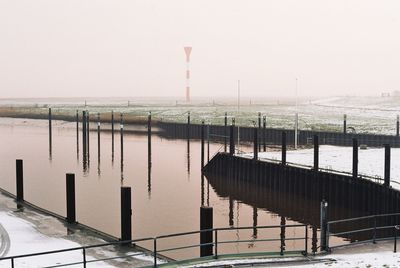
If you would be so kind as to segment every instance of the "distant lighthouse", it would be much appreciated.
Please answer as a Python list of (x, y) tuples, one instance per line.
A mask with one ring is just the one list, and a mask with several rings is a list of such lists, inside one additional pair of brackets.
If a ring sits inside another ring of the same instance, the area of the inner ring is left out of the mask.
[(186, 73), (186, 101), (189, 102), (190, 102), (191, 98), (190, 97), (190, 56), (192, 49), (192, 47), (184, 47), (184, 49), (186, 56), (186, 62), (187, 66)]

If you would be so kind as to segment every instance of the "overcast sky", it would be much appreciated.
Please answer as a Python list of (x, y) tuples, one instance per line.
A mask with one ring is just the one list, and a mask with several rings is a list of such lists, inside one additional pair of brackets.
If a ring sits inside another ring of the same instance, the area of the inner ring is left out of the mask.
[(129, 1), (35, 0), (0, 0), (0, 97), (44, 97), (179, 96), (184, 97), (186, 64), (183, 46), (188, 45), (193, 46), (191, 61), (193, 96), (236, 96), (237, 80), (241, 79), (242, 95), (253, 96), (289, 96), (295, 93), (295, 77), (299, 77), (299, 95), (341, 95), (354, 94), (373, 95), (385, 91), (400, 90), (400, 2), (396, 0), (391, 1), (345, 0), (253, 0), (249, 1), (219, 0), (158, 0)]

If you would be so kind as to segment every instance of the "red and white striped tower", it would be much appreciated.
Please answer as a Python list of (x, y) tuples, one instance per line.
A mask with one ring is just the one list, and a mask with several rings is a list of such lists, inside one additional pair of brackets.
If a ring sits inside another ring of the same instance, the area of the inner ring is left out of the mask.
[(185, 52), (186, 56), (186, 62), (187, 66), (186, 75), (186, 101), (189, 102), (190, 102), (190, 56), (192, 49), (192, 47), (184, 47)]

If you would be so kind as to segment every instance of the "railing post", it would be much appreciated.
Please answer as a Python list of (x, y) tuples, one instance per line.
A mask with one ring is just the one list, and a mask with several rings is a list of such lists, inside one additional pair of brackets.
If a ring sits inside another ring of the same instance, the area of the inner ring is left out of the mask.
[(374, 223), (373, 238), (373, 242), (375, 245), (376, 241), (376, 234), (377, 220), (375, 214), (373, 220), (374, 218)]
[(153, 253), (154, 263), (154, 267), (158, 266), (157, 265), (157, 238), (154, 238), (153, 243)]
[(86, 250), (87, 249), (83, 248), (83, 267), (86, 268)]
[(397, 237), (398, 227), (400, 226), (396, 225), (395, 228), (394, 243), (394, 253), (398, 252), (397, 251)]
[(217, 260), (218, 256), (218, 233), (217, 231), (219, 230), (215, 229), (215, 257)]
[(327, 229), (328, 225), (327, 220), (328, 214), (327, 216), (328, 210), (328, 203), (324, 200), (322, 200), (320, 206), (320, 220), (321, 240), (320, 244), (321, 242), (320, 248), (321, 246), (321, 251), (325, 251), (329, 248), (327, 236), (328, 234)]
[(16, 162), (16, 193), (17, 193), (16, 197), (17, 201), (24, 201), (24, 196), (23, 177), (23, 160), (19, 159), (17, 159)]
[(305, 247), (304, 256), (307, 256), (308, 254), (308, 227), (309, 226), (305, 225)]

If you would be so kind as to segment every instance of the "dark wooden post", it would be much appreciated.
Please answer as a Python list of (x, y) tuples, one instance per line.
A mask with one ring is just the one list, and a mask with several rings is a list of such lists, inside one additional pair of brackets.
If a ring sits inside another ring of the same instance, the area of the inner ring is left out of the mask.
[(24, 201), (24, 195), (23, 176), (23, 160), (19, 159), (17, 159), (16, 162), (16, 200), (19, 201)]
[[(258, 115), (258, 133), (262, 132), (261, 131), (262, 124), (261, 121), (262, 123), (261, 119), (262, 118), (261, 116), (261, 112), (259, 112)], [(261, 143), (259, 142), (257, 142), (258, 146), (258, 151), (261, 151)]]
[(77, 149), (77, 154), (79, 157), (79, 112), (77, 109), (76, 114), (76, 133)]
[(86, 158), (87, 154), (87, 145), (86, 147), (87, 139), (87, 132), (86, 127), (87, 129), (86, 119), (87, 119), (86, 115), (86, 111), (83, 111), (82, 114), (82, 145), (83, 157)]
[(286, 165), (286, 152), (287, 148), (286, 143), (286, 133), (284, 130), (282, 133), (282, 154), (281, 161), (282, 165)]
[(124, 128), (123, 115), (121, 112), (120, 117), (120, 144), (121, 150), (120, 148), (121, 152), (119, 153), (121, 153), (120, 158), (121, 156), (121, 164), (123, 161), (123, 156), (124, 150), (123, 146), (124, 140)]
[(352, 174), (354, 179), (356, 179), (358, 176), (358, 140), (354, 138), (353, 139), (353, 169)]
[(385, 144), (384, 146), (385, 150), (385, 155), (384, 172), (384, 185), (387, 187), (391, 186), (390, 185), (390, 175), (391, 157), (391, 149), (389, 144)]
[(319, 140), (317, 135), (314, 135), (314, 170), (317, 171), (319, 170)]
[(254, 127), (254, 134), (253, 141), (254, 145), (253, 152), (253, 160), (258, 160), (258, 152), (259, 148), (258, 143), (258, 128)]
[(201, 129), (201, 168), (205, 167), (204, 166), (204, 162), (205, 146), (205, 124), (204, 120), (202, 120)]
[(52, 110), (53, 109), (49, 108), (48, 113), (49, 130), (49, 150), (51, 156), (52, 153)]
[(148, 120), (147, 124), (148, 132), (148, 159), (151, 159), (149, 158), (151, 154), (151, 144), (152, 128), (152, 119), (151, 110), (148, 115)]
[(100, 117), (100, 113), (98, 113), (97, 120), (98, 118), (97, 131), (97, 137), (98, 143), (97, 141), (98, 151), (98, 159), (100, 162), (101, 148), (101, 139), (100, 134), (101, 136), (100, 131), (101, 126)]
[(230, 152), (229, 150), (230, 155), (234, 155), (235, 153), (235, 136), (234, 132), (235, 126), (235, 120), (233, 117), (232, 121), (232, 125), (230, 127)]
[(190, 115), (190, 111), (188, 111), (187, 122), (187, 138), (189, 141), (190, 137), (190, 126), (191, 122)]
[[(213, 255), (213, 232), (211, 231), (204, 231), (200, 233), (200, 257), (211, 256)], [(200, 230), (208, 230), (213, 228), (213, 208), (211, 207), (207, 207), (204, 206), (200, 207)]]
[(266, 116), (263, 116), (263, 151), (266, 152)]
[(329, 245), (328, 244), (328, 239), (327, 235), (328, 235), (327, 229), (328, 225), (327, 226), (328, 218), (328, 203), (324, 200), (322, 200), (320, 206), (320, 220), (321, 236), (321, 240), (320, 245), (321, 251), (329, 250), (328, 249)]
[(227, 150), (227, 141), (228, 131), (228, 127), (227, 122), (228, 122), (227, 118), (227, 114), (225, 111), (224, 124), (224, 151), (226, 154)]
[(111, 129), (112, 145), (112, 161), (114, 158), (114, 122), (115, 124), (114, 119), (114, 113), (112, 110), (111, 115)]
[(75, 174), (68, 173), (67, 175), (66, 173), (66, 198), (67, 214), (66, 221), (71, 224), (72, 223), (76, 223), (76, 214), (75, 193)]
[(121, 187), (121, 241), (127, 241), (132, 240), (132, 222), (131, 217), (132, 219), (131, 198), (131, 187)]
[(343, 125), (343, 133), (346, 134), (347, 132), (347, 116), (348, 115), (344, 114)]
[(400, 127), (400, 122), (399, 115), (397, 115), (396, 126), (396, 136), (399, 137)]
[(88, 110), (86, 114), (87, 116), (87, 121), (86, 119), (87, 126), (86, 131), (87, 129), (87, 137), (86, 135), (87, 141), (87, 155), (89, 160), (90, 154), (90, 117), (89, 112)]

